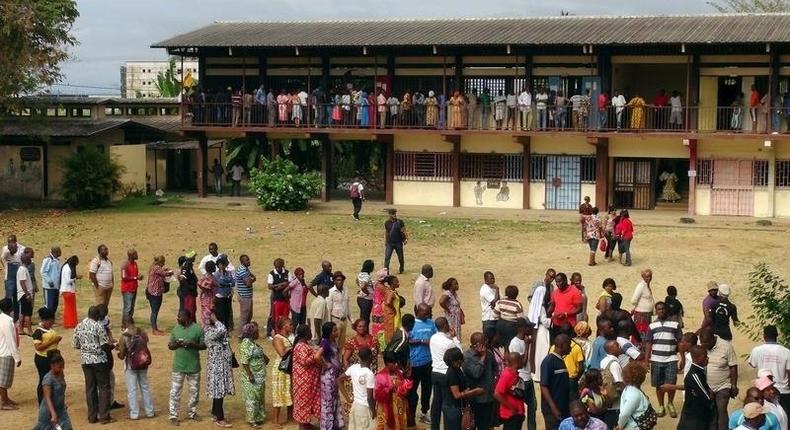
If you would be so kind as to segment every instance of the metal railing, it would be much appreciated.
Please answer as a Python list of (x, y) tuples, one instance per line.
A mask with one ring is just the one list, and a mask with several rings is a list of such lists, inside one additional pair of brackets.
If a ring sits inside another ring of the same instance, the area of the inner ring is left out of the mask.
[(195, 127), (272, 128), (401, 129), (448, 130), (480, 130), (514, 132), (536, 131), (669, 132), (739, 132), (762, 133), (787, 132), (790, 124), (790, 114), (783, 108), (751, 108), (744, 106), (710, 107), (630, 106), (582, 107), (547, 105), (533, 105), (529, 107), (489, 106), (415, 105), (405, 108), (399, 105), (349, 104), (337, 103), (315, 104), (290, 104), (184, 103), (182, 114), (182, 125)]

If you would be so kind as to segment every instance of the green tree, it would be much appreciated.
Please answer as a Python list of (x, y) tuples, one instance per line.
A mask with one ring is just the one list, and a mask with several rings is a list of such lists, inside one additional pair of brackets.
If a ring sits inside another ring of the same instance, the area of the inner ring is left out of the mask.
[(68, 49), (77, 43), (76, 39), (71, 33), (73, 23), (79, 15), (75, 0), (3, 0), (0, 4), (0, 108), (9, 108), (18, 104), (17, 96), (30, 93), (55, 83), (62, 78), (60, 63), (69, 57)]
[(107, 153), (92, 146), (86, 146), (75, 152), (64, 160), (65, 175), (61, 185), (63, 197), (69, 206), (78, 209), (88, 209), (106, 206), (110, 203), (113, 194), (120, 190), (122, 185), (120, 179), (124, 168)]
[(167, 70), (163, 72), (159, 72), (157, 76), (156, 85), (161, 97), (176, 97), (179, 95), (181, 88), (181, 83), (176, 72), (176, 62), (174, 58), (169, 59), (169, 66)]
[(722, 13), (769, 13), (790, 12), (790, 1), (786, 0), (725, 0), (721, 1), (708, 1), (707, 3)]
[(284, 158), (278, 157), (272, 160), (263, 159), (261, 169), (253, 168), (250, 173), (249, 189), (256, 197), (259, 205), (266, 210), (287, 211), (295, 211), (307, 209), (309, 200), (319, 192), (322, 184), (320, 176), (314, 172), (301, 172), (293, 162)]
[(749, 336), (754, 341), (762, 339), (762, 330), (765, 325), (773, 324), (777, 327), (783, 344), (790, 342), (790, 286), (779, 275), (774, 273), (766, 263), (758, 263), (749, 274), (748, 294), (753, 306), (753, 310), (746, 323), (740, 326)]

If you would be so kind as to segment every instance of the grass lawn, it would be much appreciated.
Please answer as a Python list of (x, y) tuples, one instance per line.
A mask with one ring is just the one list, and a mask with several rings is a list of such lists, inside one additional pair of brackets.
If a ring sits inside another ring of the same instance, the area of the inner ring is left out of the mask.
[[(639, 277), (640, 268), (654, 268), (654, 294), (663, 300), (666, 285), (676, 285), (686, 309), (686, 328), (698, 328), (701, 318), (701, 303), (709, 279), (730, 284), (733, 288), (732, 301), (738, 305), (741, 319), (746, 320), (751, 313), (746, 286), (748, 272), (755, 263), (765, 261), (785, 277), (790, 276), (785, 231), (640, 226), (639, 219), (634, 219), (638, 233), (632, 245), (634, 267), (603, 262), (596, 267), (586, 267), (587, 247), (580, 242), (578, 224), (534, 222), (499, 219), (484, 220), (410, 217), (406, 210), (402, 212), (412, 239), (406, 247), (406, 273), (401, 276), (402, 293), (411, 309), (411, 287), (423, 263), (432, 263), (435, 272), (434, 287), (438, 294), (443, 279), (457, 277), (468, 324), (463, 333), (465, 345), (469, 335), (480, 327), (478, 292), (484, 270), (495, 272), (499, 286), (514, 285), (527, 287), (550, 267), (567, 273), (582, 272), (589, 297), (591, 321), (597, 313), (594, 308), (603, 278), (614, 277), (627, 303)], [(101, 242), (107, 245), (116, 268), (116, 280), (128, 247), (139, 251), (141, 272), (146, 273), (155, 255), (164, 254), (171, 268), (180, 254), (191, 249), (204, 256), (208, 242), (216, 241), (236, 264), (239, 254), (248, 253), (258, 279), (254, 315), (258, 321), (265, 321), (268, 311), (265, 277), (275, 256), (284, 258), (289, 269), (303, 266), (309, 278), (317, 272), (321, 259), (328, 259), (352, 281), (364, 259), (370, 258), (382, 265), (383, 216), (379, 214), (354, 223), (349, 215), (318, 213), (269, 213), (217, 209), (163, 208), (142, 201), (125, 203), (113, 209), (77, 213), (39, 210), (10, 211), (2, 213), (1, 236), (16, 233), (21, 244), (35, 248), (37, 266), (53, 244), (60, 245), (64, 258), (74, 254), (80, 256), (79, 272), (86, 278), (78, 283), (79, 318), (83, 318), (94, 297), (87, 281), (87, 265)], [(36, 374), (30, 338), (22, 338), (23, 366), (18, 369), (10, 396), (22, 405), (19, 411), (1, 412), (0, 417), (12, 429), (32, 428), (36, 414), (35, 395)], [(135, 422), (135, 428), (145, 430), (166, 425), (172, 353), (166, 349), (167, 337), (152, 337), (153, 364), (149, 371), (158, 418)], [(75, 428), (87, 428), (83, 379), (77, 351), (71, 348), (71, 330), (59, 330), (64, 337), (61, 347), (66, 357), (69, 411)], [(735, 346), (740, 359), (740, 385), (742, 393), (756, 373), (745, 364), (745, 356), (755, 343), (736, 329)], [(240, 393), (226, 400), (226, 415), (236, 426), (244, 428), (243, 403)], [(178, 299), (172, 291), (166, 298), (160, 316), (160, 326), (168, 330), (174, 325)], [(206, 399), (204, 380), (198, 412), (208, 420), (190, 428), (206, 429), (215, 428), (210, 421), (210, 401)], [(122, 364), (116, 360), (116, 400), (127, 403)], [(140, 326), (148, 329), (148, 306), (142, 293), (138, 295), (136, 317)], [(121, 296), (117, 289), (111, 301), (111, 317), (117, 334), (120, 329)], [(105, 428), (122, 428), (130, 424), (126, 408), (112, 413), (118, 422)], [(667, 417), (660, 420), (658, 429), (675, 429), (677, 420)], [(273, 352), (268, 341), (262, 340), (270, 357)], [(648, 380), (642, 388), (653, 396)], [(731, 409), (741, 406), (740, 400), (731, 402)], [(267, 406), (271, 395), (267, 388)]]

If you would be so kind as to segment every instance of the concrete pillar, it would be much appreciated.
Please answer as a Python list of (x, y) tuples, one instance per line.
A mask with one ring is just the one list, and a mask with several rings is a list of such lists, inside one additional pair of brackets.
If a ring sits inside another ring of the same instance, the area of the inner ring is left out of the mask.
[(322, 180), (321, 201), (326, 202), (330, 201), (330, 193), (334, 186), (333, 165), (333, 152), (332, 142), (329, 140), (328, 135), (322, 135), (320, 139), (321, 141), (321, 174)]
[(768, 178), (767, 189), (769, 198), (767, 211), (769, 217), (775, 217), (775, 204), (776, 182), (776, 152), (773, 147), (776, 143), (771, 141), (772, 147), (766, 147), (764, 151), (768, 157)]
[(197, 192), (200, 197), (207, 197), (208, 155), (208, 140), (205, 133), (201, 133), (198, 137), (198, 143), (199, 143), (196, 160), (198, 168), (197, 171)]
[(688, 210), (688, 215), (693, 217), (696, 213), (696, 175), (698, 174), (697, 170), (697, 146), (698, 144), (697, 139), (684, 139), (683, 143), (689, 147), (689, 170), (692, 174), (689, 175), (689, 187)]
[(594, 143), (596, 150), (596, 188), (595, 205), (604, 212), (609, 205), (609, 170), (610, 162), (609, 157), (608, 138), (594, 137), (588, 139), (588, 143)]
[(385, 198), (386, 204), (392, 205), (394, 202), (394, 194), (393, 190), (394, 180), (394, 159), (395, 155), (394, 146), (394, 141), (392, 135), (386, 135), (381, 138), (385, 147)]

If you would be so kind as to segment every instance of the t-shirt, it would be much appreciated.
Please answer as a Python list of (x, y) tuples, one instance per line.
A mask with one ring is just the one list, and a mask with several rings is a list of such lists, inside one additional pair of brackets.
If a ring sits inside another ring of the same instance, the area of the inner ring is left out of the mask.
[(500, 299), (496, 304), (494, 309), (499, 313), (499, 317), (504, 320), (513, 321), (523, 316), (523, 308), (521, 304), (516, 300)]
[[(547, 387), (552, 394), (552, 399), (559, 410), (562, 418), (569, 416), (569, 400), (570, 388), (568, 371), (562, 358), (555, 353), (550, 353), (542, 362), (540, 366), (540, 385)], [(544, 414), (552, 414), (551, 409), (544, 396), (541, 396), (541, 409)]]
[(494, 321), (498, 319), (497, 314), (491, 306), (491, 302), (496, 298), (496, 290), (487, 284), (483, 284), (480, 289), (481, 315), (483, 321)]
[[(579, 363), (585, 363), (585, 358), (584, 353), (582, 348), (579, 344), (572, 340), (571, 343), (571, 349), (570, 353), (563, 357), (568, 373), (569, 378), (576, 379), (581, 376), (581, 367)], [(551, 346), (550, 352), (554, 352), (554, 346)]]
[(524, 401), (513, 395), (512, 388), (518, 381), (519, 377), (518, 373), (508, 366), (502, 372), (495, 386), (495, 393), (499, 394), (504, 399), (506, 404), (510, 405), (510, 409), (503, 404), (500, 404), (499, 409), (500, 416), (503, 420), (507, 420), (515, 414), (511, 409), (512, 408), (516, 410), (515, 415), (523, 416), (525, 413)]
[[(33, 342), (34, 346), (44, 343), (47, 343), (57, 336), (57, 332), (52, 329), (46, 329), (40, 326), (32, 333)], [(34, 348), (36, 355), (43, 357), (47, 357), (47, 354), (49, 351), (58, 349), (58, 344), (56, 343), (51, 345), (44, 350), (40, 351)]]
[(524, 381), (531, 381), (531, 373), (529, 360), (527, 354), (526, 342), (518, 337), (514, 337), (510, 342), (508, 350), (511, 352), (515, 352), (519, 354), (523, 357), (524, 365), (518, 371), (518, 376)]
[(312, 301), (308, 310), (307, 315), (308, 320), (317, 319), (324, 321), (328, 320), (329, 314), (325, 298), (321, 296), (316, 296)]
[(639, 349), (634, 346), (628, 339), (621, 337), (617, 337), (616, 341), (617, 341), (622, 351), (617, 360), (620, 362), (621, 367), (625, 367), (631, 360), (635, 360), (639, 357), (640, 353)]
[(137, 291), (138, 285), (138, 280), (136, 279), (139, 274), (137, 262), (135, 261), (130, 261), (126, 260), (122, 265), (122, 272), (125, 271), (126, 277), (129, 278), (133, 278), (135, 279), (124, 280), (122, 277), (121, 284), (121, 293), (132, 293)]
[[(551, 300), (556, 304), (552, 316), (552, 322), (555, 326), (559, 326), (567, 322), (572, 327), (576, 325), (577, 319), (576, 310), (583, 301), (580, 291), (576, 288), (569, 285), (563, 292), (558, 288), (554, 289), (551, 294)], [(559, 314), (566, 314), (568, 315), (562, 316)]]
[(112, 262), (108, 259), (102, 259), (98, 256), (92, 259), (89, 265), (89, 272), (95, 274), (97, 282), (100, 288), (113, 288), (113, 271)]
[(718, 300), (711, 308), (709, 312), (712, 320), (712, 326), (714, 334), (725, 340), (730, 341), (732, 340), (732, 334), (729, 323), (731, 317), (734, 321), (738, 321), (737, 311), (737, 307), (729, 301)]
[(345, 371), (345, 375), (349, 377), (352, 383), (353, 395), (353, 402), (362, 406), (367, 407), (369, 406), (368, 399), (368, 389), (374, 389), (375, 385), (375, 376), (369, 367), (363, 367), (358, 363), (352, 365)]
[[(33, 285), (30, 278), (30, 274), (28, 268), (24, 265), (20, 265), (17, 271), (16, 280), (17, 295), (17, 299), (21, 299), (25, 295), (25, 291), (32, 294), (33, 292)], [(25, 281), (26, 286), (26, 290), (22, 288), (22, 281)]]
[[(177, 373), (185, 373), (190, 374), (199, 373), (201, 369), (199, 351), (197, 348), (187, 348), (179, 347), (174, 353), (172, 372)], [(170, 342), (175, 342), (179, 340), (196, 344), (203, 343), (203, 332), (198, 324), (193, 323), (188, 326), (184, 327), (179, 324), (176, 325), (171, 332), (170, 338)]]
[(241, 181), (243, 172), (244, 172), (244, 168), (239, 165), (234, 165), (231, 169), (232, 176), (232, 180), (237, 181)]
[(459, 391), (463, 392), (466, 388), (465, 376), (461, 370), (453, 367), (447, 369), (446, 378), (447, 383), (446, 390), (444, 394), (444, 405), (453, 406), (459, 408), (463, 407), (463, 399), (455, 399), (452, 394), (451, 386), (458, 386)]
[(645, 342), (652, 343), (652, 347), (650, 361), (660, 363), (674, 362), (678, 361), (677, 349), (678, 343), (682, 336), (682, 332), (677, 321), (666, 320), (656, 320), (649, 325), (649, 329), (646, 336)]
[(444, 356), (447, 351), (452, 348), (457, 348), (461, 350), (461, 344), (457, 338), (450, 338), (448, 334), (442, 332), (438, 332), (431, 337), (429, 343), (432, 360), (432, 371), (438, 373), (443, 374), (447, 374), (448, 367), (444, 360)]
[(766, 342), (765, 344), (755, 347), (751, 352), (747, 361), (750, 366), (757, 369), (769, 369), (773, 375), (776, 387), (779, 392), (783, 394), (789, 394), (790, 390), (787, 379), (787, 369), (790, 368), (790, 349), (787, 348), (774, 342)]
[(415, 323), (410, 335), (410, 353), (409, 358), (412, 367), (418, 367), (431, 363), (431, 354), (429, 345), (417, 341), (429, 340), (437, 331), (434, 321), (430, 319), (421, 320), (415, 318)]
[(715, 392), (731, 388), (729, 367), (737, 365), (737, 357), (733, 347), (729, 342), (720, 338), (716, 338), (716, 342), (711, 350), (708, 351), (708, 363), (706, 370), (707, 381), (711, 389)]
[(403, 221), (399, 219), (392, 220), (388, 219), (384, 224), (387, 237), (387, 244), (394, 244), (398, 245), (403, 243), (404, 239), (402, 230), (405, 226)]
[(248, 267), (240, 264), (236, 269), (234, 276), (234, 279), (239, 298), (247, 299), (251, 299), (253, 295), (253, 289), (245, 283), (245, 280), (251, 276), (251, 272), (250, 272)]
[(604, 336), (599, 336), (592, 342), (591, 356), (589, 362), (589, 367), (595, 369), (600, 369), (601, 361), (607, 354), (604, 349), (605, 344), (607, 340)]

